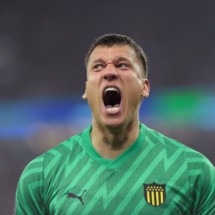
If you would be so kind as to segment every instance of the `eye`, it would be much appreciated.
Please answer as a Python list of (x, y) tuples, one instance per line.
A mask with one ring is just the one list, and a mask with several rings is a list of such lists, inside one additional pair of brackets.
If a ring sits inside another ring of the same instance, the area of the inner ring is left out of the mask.
[(101, 69), (105, 68), (105, 65), (104, 65), (100, 63), (101, 64), (96, 64), (93, 66), (93, 70), (98, 71), (103, 70)]
[(126, 63), (118, 63), (116, 67), (122, 69), (128, 69), (129, 67), (130, 66)]

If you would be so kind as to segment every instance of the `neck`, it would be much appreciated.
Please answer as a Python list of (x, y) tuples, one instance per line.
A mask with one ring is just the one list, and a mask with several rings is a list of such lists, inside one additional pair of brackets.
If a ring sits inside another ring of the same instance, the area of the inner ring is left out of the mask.
[(106, 128), (93, 125), (92, 128), (91, 135), (92, 143), (97, 152), (103, 157), (106, 158), (110, 159), (114, 159), (120, 155), (123, 152), (131, 145), (134, 143), (137, 138), (139, 134), (139, 125), (137, 122), (135, 126), (128, 126), (125, 128), (117, 128), (119, 129), (113, 128)]

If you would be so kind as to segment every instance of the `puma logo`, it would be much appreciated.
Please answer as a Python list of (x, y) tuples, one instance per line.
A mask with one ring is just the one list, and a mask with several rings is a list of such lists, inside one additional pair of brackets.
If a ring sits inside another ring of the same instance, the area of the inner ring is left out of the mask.
[(82, 195), (79, 196), (73, 193), (69, 193), (71, 192), (67, 193), (67, 198), (79, 199), (79, 200), (82, 204), (83, 205), (84, 205), (83, 198), (83, 196), (87, 190), (84, 190), (82, 194)]

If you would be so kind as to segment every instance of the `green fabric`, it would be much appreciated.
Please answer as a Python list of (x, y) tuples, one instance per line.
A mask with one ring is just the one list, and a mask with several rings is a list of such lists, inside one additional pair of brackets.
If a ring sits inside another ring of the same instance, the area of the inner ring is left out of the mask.
[(209, 215), (215, 214), (215, 168), (203, 155), (174, 140), (167, 137), (149, 128), (140, 123), (140, 132), (138, 138), (127, 150), (114, 160), (104, 159), (96, 152), (92, 145), (90, 138), (90, 134), (91, 126), (78, 135), (72, 137), (30, 162), (22, 174), (17, 188), (16, 197), (16, 214), (20, 215), (27, 214), (52, 214), (64, 215), (79, 214), (117, 214), (163, 214), (194, 214)]

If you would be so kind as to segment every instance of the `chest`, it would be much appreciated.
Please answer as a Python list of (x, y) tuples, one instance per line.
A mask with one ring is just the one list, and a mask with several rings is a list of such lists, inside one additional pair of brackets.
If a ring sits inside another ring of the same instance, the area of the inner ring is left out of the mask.
[(166, 166), (164, 162), (155, 160), (147, 161), (147, 159), (143, 160), (140, 157), (128, 162), (116, 169), (101, 165), (89, 159), (83, 163), (71, 164), (59, 173), (52, 177), (48, 184), (46, 204), (47, 210), (52, 214), (138, 214), (189, 214), (190, 202), (189, 182), (186, 170), (182, 165), (177, 169), (173, 166)]

